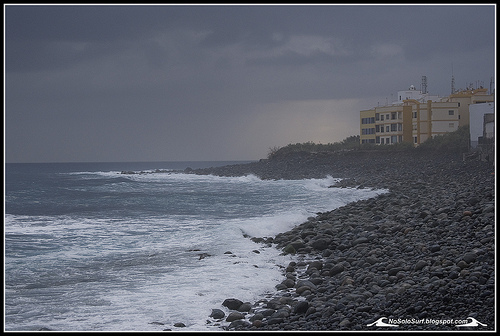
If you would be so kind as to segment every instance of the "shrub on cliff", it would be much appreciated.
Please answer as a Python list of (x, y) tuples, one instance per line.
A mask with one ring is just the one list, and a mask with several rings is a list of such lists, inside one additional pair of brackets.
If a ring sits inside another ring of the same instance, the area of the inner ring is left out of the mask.
[(467, 152), (469, 147), (470, 135), (469, 126), (467, 125), (465, 126), (459, 127), (456, 131), (448, 133), (430, 138), (417, 147), (417, 150), (422, 151), (436, 151), (455, 152), (460, 153)]
[(360, 144), (360, 136), (351, 136), (339, 142), (326, 144), (317, 144), (311, 141), (303, 143), (290, 144), (283, 147), (273, 147), (269, 149), (268, 155), (268, 159), (282, 158), (293, 153), (308, 152), (306, 153), (317, 152), (333, 152), (349, 150), (364, 150), (387, 151), (399, 151), (416, 150), (422, 152), (438, 152), (461, 153), (468, 151), (470, 135), (468, 126), (464, 126), (453, 132), (447, 133), (443, 135), (439, 135), (429, 139), (414, 149), (413, 144), (409, 142), (405, 142), (387, 145), (365, 144)]
[(360, 143), (359, 136), (351, 136), (339, 142), (324, 144), (318, 144), (310, 141), (303, 143), (290, 144), (283, 147), (279, 147), (275, 146), (269, 149), (268, 156), (269, 159), (286, 156), (291, 153), (302, 152), (333, 152), (341, 150), (346, 150), (358, 148), (360, 147)]
[(325, 144), (318, 144), (310, 142), (292, 144), (282, 147), (278, 147), (276, 146), (269, 149), (268, 155), (268, 159), (282, 158), (291, 154), (303, 152), (309, 153), (314, 152), (335, 152), (357, 150), (391, 151), (400, 151), (413, 149), (413, 145), (406, 142), (388, 145), (364, 144), (360, 144), (360, 136), (350, 136), (340, 142)]

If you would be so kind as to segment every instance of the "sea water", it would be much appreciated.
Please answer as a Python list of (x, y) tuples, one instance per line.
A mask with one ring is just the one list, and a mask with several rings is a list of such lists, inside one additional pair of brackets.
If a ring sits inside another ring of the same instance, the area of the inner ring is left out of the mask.
[(212, 308), (224, 309), (222, 302), (227, 298), (237, 298), (243, 301), (254, 302), (275, 292), (274, 286), (284, 279), (282, 269), (295, 257), (283, 254), (275, 248), (253, 242), (250, 237), (272, 237), (301, 223), (318, 212), (332, 210), (353, 201), (374, 197), (384, 191), (352, 188), (327, 188), (342, 176), (302, 180), (263, 180), (253, 175), (238, 177), (222, 177), (183, 173), (182, 169), (224, 165), (230, 162), (164, 162), (148, 163), (6, 164), (5, 179), (4, 272), (5, 278), (5, 331), (33, 330), (84, 331), (157, 331), (175, 328), (174, 323), (183, 323), (186, 327), (181, 330), (205, 331), (220, 328), (209, 318)]

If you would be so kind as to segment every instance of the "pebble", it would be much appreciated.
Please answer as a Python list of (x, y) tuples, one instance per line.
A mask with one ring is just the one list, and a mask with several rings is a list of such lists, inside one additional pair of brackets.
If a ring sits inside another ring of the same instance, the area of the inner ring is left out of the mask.
[[(282, 179), (322, 178), (327, 175), (350, 179), (334, 187), (386, 188), (388, 192), (372, 199), (353, 202), (342, 207), (309, 218), (305, 222), (272, 238), (272, 245), (286, 253), (294, 253), (296, 261), (283, 267), (283, 279), (278, 284), (276, 294), (265, 302), (258, 301), (243, 313), (235, 311), (244, 303), (234, 298), (225, 300), (222, 305), (233, 311), (227, 316), (239, 317), (241, 322), (224, 327), (231, 330), (294, 331), (346, 330), (379, 331), (388, 329), (369, 325), (381, 317), (397, 319), (466, 319), (470, 316), (483, 323), (473, 331), (495, 330), (495, 249), (494, 245), (495, 217), (494, 167), (491, 163), (479, 161), (463, 162), (460, 154), (446, 153), (365, 151), (332, 154), (318, 153), (300, 153), (285, 159), (261, 161), (244, 165), (237, 165), (197, 171), (193, 173), (233, 176), (245, 175), (251, 172), (264, 179)], [(457, 326), (450, 324), (411, 324), (401, 324), (396, 330), (457, 331)]]

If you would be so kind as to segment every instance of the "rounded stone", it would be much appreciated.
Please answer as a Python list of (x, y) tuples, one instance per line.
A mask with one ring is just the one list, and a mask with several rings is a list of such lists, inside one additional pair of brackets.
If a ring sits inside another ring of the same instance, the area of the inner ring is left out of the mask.
[(472, 253), (466, 253), (463, 257), (462, 259), (468, 264), (472, 263), (473, 262), (477, 259), (477, 255), (475, 253), (471, 252)]
[(243, 303), (242, 301), (234, 298), (228, 298), (221, 304), (231, 310), (237, 310)]
[(226, 319), (226, 322), (231, 322), (237, 320), (244, 319), (245, 316), (241, 313), (237, 312), (231, 312)]
[(302, 314), (306, 312), (307, 311), (309, 307), (309, 303), (306, 301), (300, 301), (294, 306), (293, 311), (294, 313), (298, 314)]
[(210, 316), (208, 317), (211, 317), (215, 319), (221, 319), (225, 317), (225, 313), (222, 310), (218, 309), (212, 309), (212, 312)]

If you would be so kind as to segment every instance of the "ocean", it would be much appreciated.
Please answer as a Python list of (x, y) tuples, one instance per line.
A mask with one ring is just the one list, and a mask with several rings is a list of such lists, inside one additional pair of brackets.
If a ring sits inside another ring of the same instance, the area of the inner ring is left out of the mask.
[(346, 188), (329, 188), (340, 176), (301, 180), (262, 180), (253, 175), (238, 177), (221, 177), (183, 173), (184, 168), (201, 168), (231, 164), (236, 162), (143, 162), (139, 163), (81, 163), (5, 164), (4, 274), (5, 278), (5, 331), (55, 330), (60, 331), (160, 331), (165, 329), (180, 330), (174, 323), (184, 323), (182, 330), (201, 331), (219, 330), (220, 326), (209, 318), (212, 308), (226, 309), (220, 304), (227, 298), (235, 298), (252, 303), (275, 292), (274, 286), (284, 279), (282, 268), (295, 258), (274, 248), (253, 242), (250, 237), (271, 237), (288, 230), (320, 212), (329, 211), (353, 201), (374, 197), (385, 191), (381, 190)]

